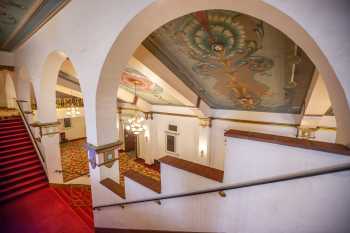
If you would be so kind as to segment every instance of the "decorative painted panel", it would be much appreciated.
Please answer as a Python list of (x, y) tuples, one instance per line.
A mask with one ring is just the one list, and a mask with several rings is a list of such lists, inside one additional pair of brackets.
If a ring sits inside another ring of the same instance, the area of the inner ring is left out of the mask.
[(0, 0), (0, 49), (3, 50), (10, 51), (17, 47), (21, 43), (34, 32), (63, 6), (71, 0), (47, 0), (43, 1), (39, 4), (35, 4), (39, 1), (37, 0)]
[(220, 10), (210, 10), (192, 13), (171, 21), (155, 31), (142, 44), (156, 56), (206, 102), (210, 106), (214, 108), (285, 113), (300, 113), (314, 70), (314, 65), (301, 49), (296, 47), (293, 42), (282, 33), (268, 24), (249, 16), (230, 11)]
[(160, 86), (154, 82), (137, 70), (132, 68), (126, 68), (122, 75), (120, 86), (123, 89), (133, 94), (134, 94), (136, 87), (137, 96), (150, 103), (156, 105), (171, 105), (182, 106), (183, 104), (174, 97), (168, 93)]

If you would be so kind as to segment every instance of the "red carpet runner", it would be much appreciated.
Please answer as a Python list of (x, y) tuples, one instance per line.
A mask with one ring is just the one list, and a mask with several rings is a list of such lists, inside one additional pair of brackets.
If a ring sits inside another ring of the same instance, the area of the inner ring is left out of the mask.
[(92, 229), (94, 227), (93, 220), (92, 203), (90, 186), (86, 185), (55, 185), (54, 189), (64, 202), (66, 202), (72, 209), (87, 225), (89, 227)]
[(86, 223), (78, 216), (66, 202), (61, 199), (53, 188), (43, 188), (45, 189), (38, 190), (27, 195), (0, 205), (0, 232), (3, 233), (92, 233), (95, 231), (90, 227), (88, 227)]
[(27, 131), (20, 117), (11, 117), (4, 119), (0, 119), (0, 203), (5, 202), (31, 192), (48, 186), (47, 179), (38, 156), (30, 139)]

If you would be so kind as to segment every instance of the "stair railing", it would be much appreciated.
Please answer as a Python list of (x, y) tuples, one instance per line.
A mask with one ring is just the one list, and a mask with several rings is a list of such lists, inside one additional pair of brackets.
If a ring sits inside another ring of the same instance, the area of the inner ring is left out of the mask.
[(346, 171), (350, 171), (350, 163), (344, 163), (344, 164), (315, 169), (283, 175), (276, 176), (248, 181), (226, 186), (203, 190), (177, 194), (160, 196), (155, 198), (149, 198), (131, 201), (110, 204), (95, 206), (92, 210), (100, 210), (104, 208), (113, 207), (117, 206), (123, 208), (127, 205), (149, 202), (154, 202), (160, 205), (162, 200), (179, 198), (191, 196), (202, 195), (212, 193), (218, 193), (221, 197), (225, 197), (226, 195), (224, 191), (233, 190), (263, 185), (276, 183), (317, 176), (335, 173)]
[(27, 130), (29, 133), (30, 138), (34, 146), (35, 150), (39, 156), (39, 159), (41, 162), (47, 177), (48, 177), (46, 161), (45, 163), (45, 157), (39, 147), (30, 126), (20, 103), (27, 102), (27, 101), (20, 100), (16, 100), (17, 106), (21, 117)]

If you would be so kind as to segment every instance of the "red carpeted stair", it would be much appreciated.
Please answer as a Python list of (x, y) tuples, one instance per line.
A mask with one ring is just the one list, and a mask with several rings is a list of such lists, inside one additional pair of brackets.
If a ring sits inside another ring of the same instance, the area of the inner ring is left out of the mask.
[(93, 219), (92, 204), (91, 191), (90, 186), (86, 185), (53, 185), (54, 189), (64, 202), (65, 201), (68, 205), (72, 206), (71, 207), (78, 216), (86, 223), (88, 227), (93, 228), (94, 226)]
[(29, 135), (21, 118), (19, 117), (9, 117), (11, 118), (0, 119), (0, 203), (5, 202), (31, 192), (48, 186), (47, 178), (37, 154), (31, 141)]

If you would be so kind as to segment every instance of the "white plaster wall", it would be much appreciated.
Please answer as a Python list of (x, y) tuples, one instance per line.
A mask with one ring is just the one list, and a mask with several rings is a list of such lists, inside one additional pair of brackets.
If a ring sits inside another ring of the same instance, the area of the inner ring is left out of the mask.
[[(240, 232), (244, 233), (257, 232), (267, 233), (276, 232), (295, 233), (293, 232), (318, 233), (343, 233), (350, 229), (350, 224), (347, 218), (350, 213), (350, 189), (348, 184), (350, 180), (350, 171), (335, 174), (327, 175), (230, 191), (226, 191), (226, 197), (222, 198), (216, 193), (162, 201), (161, 206), (152, 202), (127, 206), (123, 209), (119, 207), (106, 208), (99, 211), (94, 211), (95, 225), (99, 227), (169, 230), (205, 232)], [(224, 185), (302, 171), (350, 162), (350, 157), (323, 152), (234, 138), (227, 138), (226, 161)], [(199, 190), (222, 185), (217, 182), (162, 164), (161, 168), (162, 174), (162, 195)], [(159, 195), (126, 178), (127, 201), (148, 197), (154, 197)]]
[(60, 124), (59, 127), (59, 131), (61, 132), (65, 132), (67, 140), (71, 140), (78, 139), (86, 137), (85, 130), (85, 124), (84, 117), (72, 117), (71, 120), (71, 127), (67, 128), (64, 127), (64, 124), (63, 119), (59, 119)]
[(178, 129), (178, 134), (176, 137), (176, 147), (177, 153), (173, 156), (183, 159), (196, 162), (200, 162), (200, 158), (198, 153), (199, 133), (200, 129), (199, 122), (198, 118), (153, 114), (153, 120), (148, 120), (148, 123), (147, 123), (149, 131), (149, 135), (146, 143), (145, 134), (139, 135), (140, 147), (140, 157), (148, 161), (153, 162), (154, 159), (158, 159), (167, 155), (172, 155), (166, 152), (165, 142), (166, 138), (166, 131), (168, 131), (168, 125), (170, 124), (177, 125)]
[(271, 134), (291, 137), (295, 137), (297, 133), (296, 127), (290, 127), (271, 125), (252, 124), (244, 123), (233, 122), (218, 120), (213, 120), (212, 123), (210, 143), (211, 144), (210, 159), (210, 166), (219, 169), (223, 170), (225, 161), (225, 141), (224, 132), (229, 129), (233, 129)]
[(7, 108), (16, 108), (17, 104), (16, 103), (16, 93), (14, 83), (12, 77), (9, 72), (6, 72), (5, 75), (6, 80), (5, 84), (6, 96), (6, 104)]
[(6, 107), (7, 103), (6, 88), (6, 82), (5, 73), (4, 71), (0, 71), (0, 107)]

